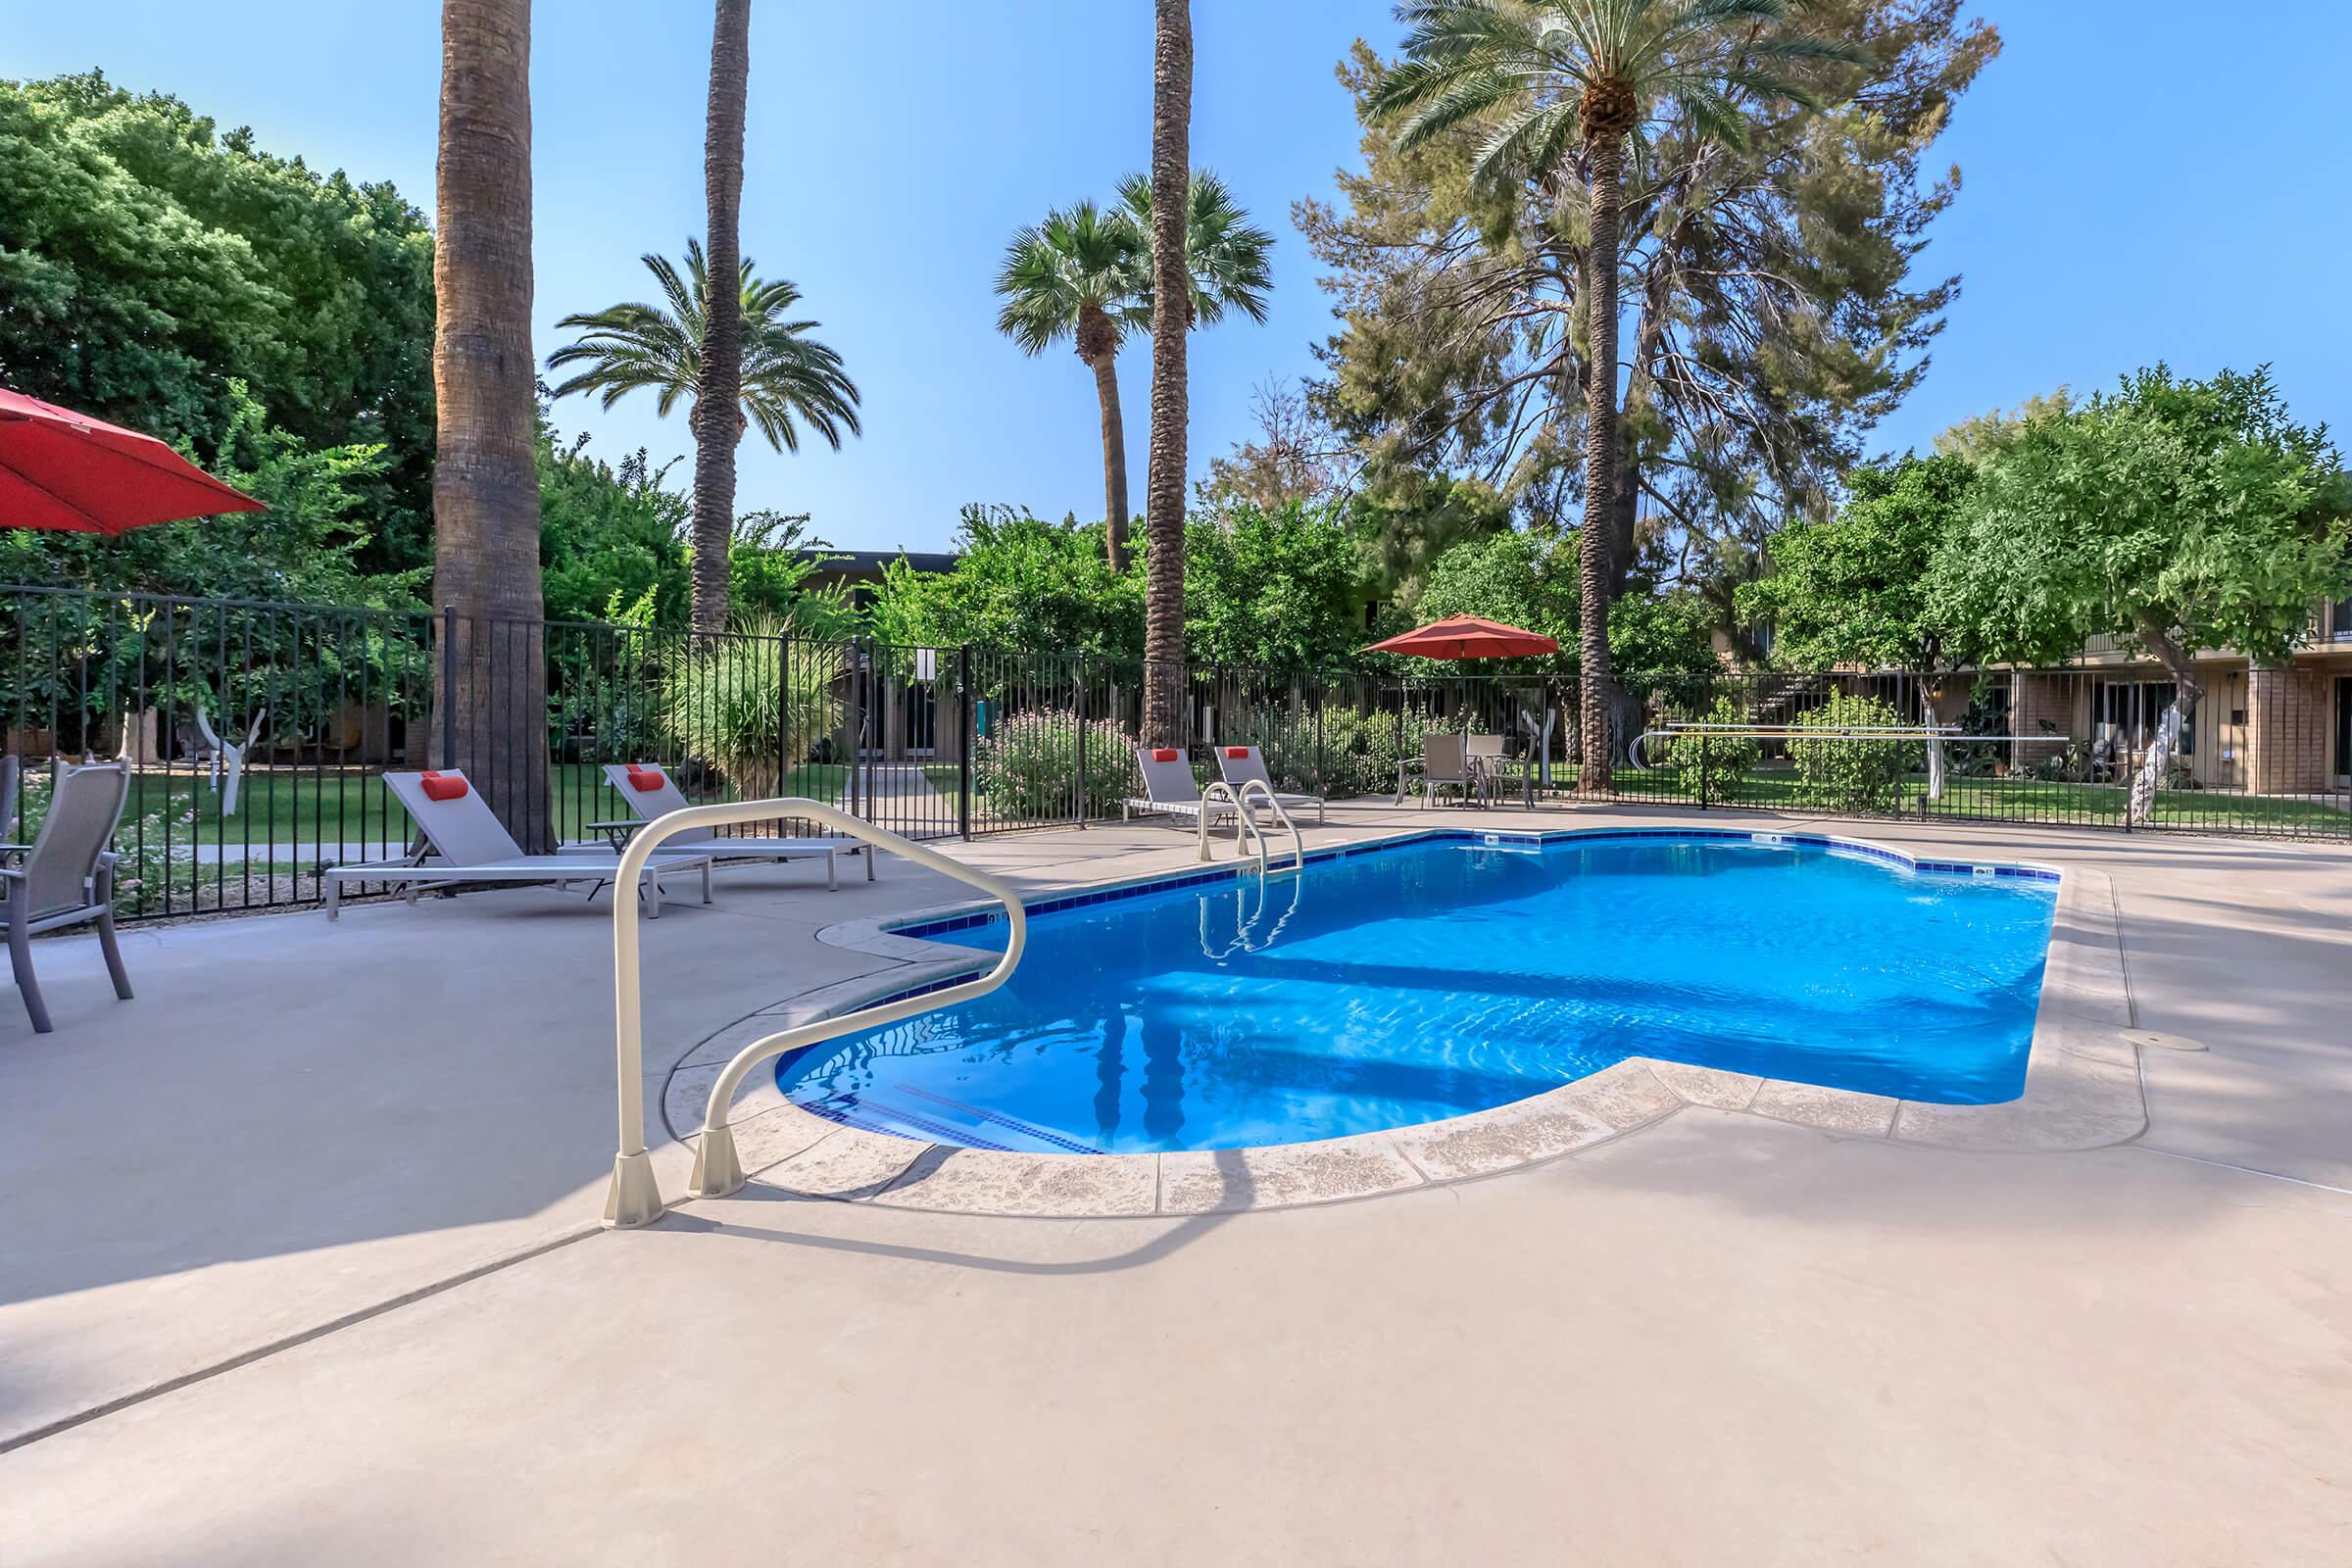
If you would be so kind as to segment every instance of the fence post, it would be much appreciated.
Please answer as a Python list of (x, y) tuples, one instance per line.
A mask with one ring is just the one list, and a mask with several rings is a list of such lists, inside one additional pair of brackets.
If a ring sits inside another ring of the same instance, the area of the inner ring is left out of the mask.
[[(779, 660), (778, 698), (778, 777), (775, 792), (779, 797), (792, 793), (791, 787), (790, 682), (790, 640), (788, 635), (779, 635), (776, 640)], [(777, 830), (782, 834), (791, 831), (787, 825), (779, 822)]]
[(1086, 662), (1082, 656), (1078, 659), (1073, 708), (1075, 722), (1077, 798), (1075, 803), (1078, 827), (1083, 831), (1087, 825), (1089, 801), (1087, 702), (1086, 697)]
[(1316, 760), (1315, 777), (1317, 793), (1327, 796), (1329, 792), (1324, 746), (1324, 708), (1328, 701), (1328, 684), (1326, 681), (1324, 692), (1319, 695), (1315, 712)]
[(1697, 742), (1699, 754), (1699, 774), (1698, 805), (1703, 811), (1709, 808), (1711, 749), (1706, 733), (1702, 730)]
[(442, 754), (438, 760), (440, 768), (454, 768), (457, 764), (456, 741), (457, 727), (457, 663), (455, 639), (456, 610), (454, 605), (445, 605), (442, 613)]
[(871, 804), (865, 799), (864, 759), (867, 721), (871, 699), (869, 662), (865, 639), (859, 635), (851, 641), (851, 700), (852, 721), (849, 727), (849, 767), (847, 796), (852, 813), (871, 821)]
[(959, 646), (957, 670), (958, 710), (958, 832), (961, 839), (969, 841), (972, 836), (974, 706), (971, 649), (969, 643)]

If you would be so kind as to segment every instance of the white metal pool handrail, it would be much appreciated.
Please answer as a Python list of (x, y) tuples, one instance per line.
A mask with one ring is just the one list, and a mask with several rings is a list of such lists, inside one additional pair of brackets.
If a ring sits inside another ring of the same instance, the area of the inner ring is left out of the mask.
[(1642, 743), (1655, 739), (1703, 738), (1752, 738), (1789, 740), (1828, 740), (1929, 741), (1970, 743), (2063, 743), (2067, 737), (1979, 734), (1945, 726), (1758, 726), (1695, 723), (1647, 730), (1637, 736), (1629, 750), (1629, 757), (1637, 770), (1651, 770), (1660, 765), (1642, 760)]
[[(1294, 862), (1288, 869), (1298, 871), (1303, 868), (1303, 839), (1300, 831), (1268, 784), (1258, 779), (1249, 779), (1240, 788), (1237, 804), (1246, 808), (1253, 793), (1261, 797), (1276, 818), (1291, 831), (1294, 842)], [(1259, 829), (1257, 835), (1261, 874), (1273, 869), (1263, 830)]]
[(1200, 794), (1197, 818), (1198, 859), (1204, 862), (1213, 858), (1209, 841), (1211, 806), (1222, 800), (1237, 817), (1236, 858), (1242, 854), (1246, 835), (1255, 835), (1260, 842), (1259, 857), (1262, 864), (1264, 858), (1262, 835), (1253, 819), (1242, 807), (1235, 789), (1223, 779), (1211, 781)]
[(989, 993), (1009, 979), (1025, 948), (1025, 910), (1017, 894), (1004, 882), (826, 804), (801, 797), (697, 806), (663, 814), (639, 831), (623, 854), (614, 880), (613, 935), (619, 1146), (603, 1223), (609, 1228), (642, 1227), (664, 1211), (646, 1140), (643, 1098), (642, 999), (636, 888), (655, 849), (681, 832), (787, 817), (813, 820), (965, 884), (1004, 905), (1007, 920), (1006, 952), (990, 971), (972, 980), (766, 1036), (746, 1047), (731, 1059), (712, 1088), (695, 1162), (692, 1189), (697, 1197), (718, 1197), (739, 1189), (746, 1181), (725, 1116), (734, 1094), (751, 1068), (794, 1049), (899, 1020)]

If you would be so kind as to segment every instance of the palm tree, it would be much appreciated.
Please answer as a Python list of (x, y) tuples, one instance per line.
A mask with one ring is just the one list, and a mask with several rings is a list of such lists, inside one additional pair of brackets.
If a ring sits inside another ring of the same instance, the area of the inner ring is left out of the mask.
[[(557, 397), (595, 391), (606, 409), (633, 390), (653, 390), (659, 413), (666, 416), (682, 397), (690, 402), (689, 426), (697, 422), (708, 273), (701, 243), (688, 239), (684, 274), (669, 259), (650, 254), (641, 258), (661, 287), (665, 304), (628, 303), (560, 319), (559, 327), (583, 331), (583, 338), (549, 355), (550, 369), (580, 363), (586, 368), (552, 389)], [(803, 296), (790, 280), (760, 280), (748, 258), (740, 265), (743, 367), (734, 440), (756, 426), (775, 451), (798, 453), (803, 423), (837, 450), (847, 435), (858, 434), (859, 391), (846, 373), (839, 354), (806, 335), (820, 322), (788, 318)]]
[[(706, 180), (708, 246), (711, 267), (723, 279), (739, 270), (741, 195), (744, 177), (751, 0), (716, 0), (706, 127)], [(697, 632), (723, 633), (728, 621), (729, 542), (736, 489), (735, 451), (742, 432), (726, 430), (724, 419), (693, 422), (696, 437), (691, 620)], [(696, 410), (732, 408), (739, 402), (746, 365), (741, 299), (722, 289), (704, 314)]]
[(1122, 211), (1102, 215), (1090, 200), (1049, 214), (1043, 223), (1020, 230), (1007, 248), (995, 289), (1003, 302), (997, 326), (1032, 357), (1064, 338), (1072, 339), (1077, 356), (1094, 373), (1101, 413), (1108, 553), (1113, 570), (1125, 570), (1129, 513), (1123, 425), (1114, 360), (1128, 332), (1150, 323), (1149, 306), (1140, 302), (1145, 233)]
[[(713, 554), (724, 556), (732, 523), (733, 448), (755, 426), (774, 451), (799, 452), (803, 425), (837, 451), (847, 436), (859, 433), (859, 393), (836, 352), (808, 335), (821, 323), (790, 317), (802, 296), (789, 280), (760, 280), (751, 259), (739, 265), (740, 369), (734, 421), (713, 421), (727, 441), (728, 520), (715, 548), (706, 548), (699, 514), (696, 526), (696, 627), (703, 630), (704, 562)], [(651, 390), (663, 417), (684, 398), (698, 441), (698, 498), (707, 462), (702, 456), (704, 365), (710, 274), (701, 243), (688, 239), (684, 271), (666, 258), (649, 254), (642, 259), (660, 286), (662, 303), (623, 303), (596, 313), (567, 316), (557, 324), (582, 336), (549, 356), (550, 370), (577, 365), (580, 370), (552, 389), (557, 397), (595, 392), (606, 409), (634, 390)], [(723, 602), (725, 579), (722, 571), (717, 586)]]
[[(1121, 181), (1117, 206), (1105, 215), (1087, 201), (1050, 215), (1045, 222), (1015, 235), (999, 275), (1000, 328), (1032, 356), (1066, 337), (1073, 339), (1079, 357), (1095, 373), (1102, 414), (1109, 556), (1113, 569), (1124, 570), (1129, 517), (1123, 428), (1114, 361), (1129, 332), (1150, 326), (1153, 291), (1149, 260), (1152, 220), (1152, 181), (1140, 172)], [(1253, 224), (1222, 179), (1210, 171), (1192, 172), (1184, 222), (1189, 325), (1212, 325), (1234, 309), (1260, 322), (1265, 319), (1273, 235)]]
[(1748, 116), (1767, 103), (1821, 104), (1810, 87), (1782, 74), (1786, 68), (1861, 59), (1851, 46), (1786, 30), (1787, 23), (1812, 0), (1407, 0), (1396, 12), (1409, 28), (1404, 61), (1388, 74), (1371, 97), (1374, 116), (1402, 122), (1398, 145), (1407, 148), (1473, 122), (1484, 135), (1473, 170), (1482, 180), (1534, 176), (1562, 196), (1582, 154), (1591, 248), (1583, 269), (1587, 336), (1584, 526), (1580, 546), (1582, 630), (1579, 790), (1605, 794), (1610, 788), (1610, 676), (1606, 624), (1618, 431), (1617, 343), (1622, 174), (1627, 146), (1661, 103), (1674, 103), (1693, 128), (1739, 150), (1748, 145)]
[[(1191, 176), (1184, 224), (1185, 267), (1188, 277), (1188, 326), (1211, 325), (1222, 319), (1228, 309), (1238, 309), (1261, 325), (1266, 318), (1267, 295), (1271, 287), (1270, 257), (1274, 236), (1250, 220), (1250, 213), (1235, 202), (1226, 181), (1209, 170), (1195, 170)], [(1146, 174), (1127, 175), (1119, 187), (1119, 200), (1136, 231), (1147, 237), (1153, 231), (1153, 181)], [(1152, 291), (1152, 275), (1147, 270), (1138, 276), (1145, 316), (1148, 320)]]
[(437, 692), (440, 724), (456, 741), (437, 758), (440, 766), (465, 768), (510, 830), (527, 849), (553, 849), (544, 669), (531, 332), (533, 294), (529, 0), (444, 0), (436, 197), (434, 372), (437, 445), (433, 478), (436, 596), (454, 610), (445, 665), (455, 677)]
[(1191, 170), (1189, 135), (1193, 60), (1189, 0), (1156, 0), (1152, 112), (1151, 274), (1152, 280), (1151, 423), (1147, 492), (1145, 737), (1153, 746), (1182, 745), (1186, 739), (1185, 495), (1189, 400), (1186, 354), (1192, 313), (1185, 225)]

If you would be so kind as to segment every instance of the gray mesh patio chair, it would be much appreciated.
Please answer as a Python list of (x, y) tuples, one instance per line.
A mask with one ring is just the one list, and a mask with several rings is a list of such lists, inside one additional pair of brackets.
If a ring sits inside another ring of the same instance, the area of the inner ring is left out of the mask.
[(1216, 749), (1221, 777), (1239, 794), (1246, 783), (1254, 782), (1263, 785), (1285, 810), (1295, 812), (1311, 805), (1318, 826), (1324, 822), (1326, 803), (1323, 797), (1301, 793), (1277, 791), (1271, 780), (1259, 749), (1254, 746), (1222, 746)]
[(1182, 749), (1138, 746), (1133, 749), (1146, 793), (1140, 797), (1127, 797), (1122, 804), (1122, 819), (1151, 814), (1172, 815), (1197, 824), (1205, 810), (1212, 826), (1238, 815), (1231, 805), (1221, 802), (1203, 802), (1190, 762)]
[[(408, 811), (424, 845), (405, 860), (333, 866), (323, 869), (328, 918), (338, 918), (342, 894), (348, 885), (375, 883), (404, 886), (410, 905), (427, 888), (475, 883), (592, 884), (590, 896), (618, 873), (619, 854), (525, 854), (460, 769), (436, 771), (384, 773), (382, 782)], [(705, 852), (654, 856), (637, 889), (649, 918), (660, 917), (664, 876), (687, 870), (699, 872), (704, 904), (711, 903), (710, 856)]]
[(1478, 773), (1478, 788), (1488, 806), (1495, 802), (1504, 776), (1505, 737), (1499, 733), (1470, 732), (1463, 737), (1468, 763)]
[(102, 952), (119, 999), (133, 998), (117, 940), (113, 912), (115, 856), (111, 846), (128, 796), (129, 768), (123, 761), (74, 766), (61, 762), (40, 831), (19, 863), (0, 866), (0, 884), (4, 884), (6, 933), (16, 982), (35, 1032), (50, 1033), (53, 1027), (34, 971), (30, 943), (32, 936), (95, 922)]
[[(844, 838), (719, 836), (711, 828), (686, 830), (656, 850), (656, 855), (706, 854), (718, 860), (788, 861), (801, 858), (824, 858), (829, 889), (838, 890), (837, 857), (841, 851), (858, 848), (855, 841)], [(648, 763), (617, 763), (604, 765), (605, 777), (635, 816), (584, 824), (590, 830), (606, 834), (616, 853), (631, 834), (648, 822), (691, 805), (662, 767)], [(604, 854), (598, 845), (564, 845), (561, 854)], [(875, 880), (873, 852), (863, 855), (867, 881)]]
[(21, 789), (21, 760), (15, 754), (0, 757), (0, 856), (12, 852), (22, 852), (24, 848), (17, 833)]
[(1423, 785), (1423, 803), (1425, 807), (1443, 790), (1453, 790), (1466, 803), (1475, 795), (1485, 800), (1488, 793), (1487, 771), (1469, 752), (1465, 736), (1455, 732), (1425, 732), (1419, 765), (1408, 760), (1399, 763), (1396, 801), (1400, 806), (1406, 793), (1409, 772), (1418, 771)]

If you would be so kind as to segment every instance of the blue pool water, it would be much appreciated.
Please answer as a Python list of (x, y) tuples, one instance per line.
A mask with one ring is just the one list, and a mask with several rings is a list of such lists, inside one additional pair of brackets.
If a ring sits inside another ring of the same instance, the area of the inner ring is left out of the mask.
[[(1422, 1122), (1519, 1101), (1638, 1054), (1945, 1104), (1998, 1102), (2021, 1093), (2055, 900), (2053, 882), (1911, 871), (1848, 851), (1714, 838), (1554, 839), (1543, 848), (1491, 848), (1456, 835), (1313, 863), (1297, 877), (1238, 878), (1039, 915), (1014, 978), (991, 996), (785, 1058), (777, 1081), (798, 1103), (848, 1124), (964, 1147), (1112, 1152), (1215, 1149), (1331, 1137)], [(1001, 922), (942, 934), (938, 940), (1003, 950)]]

